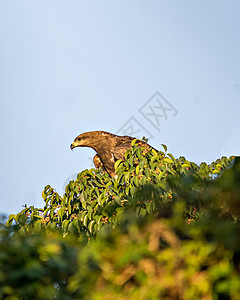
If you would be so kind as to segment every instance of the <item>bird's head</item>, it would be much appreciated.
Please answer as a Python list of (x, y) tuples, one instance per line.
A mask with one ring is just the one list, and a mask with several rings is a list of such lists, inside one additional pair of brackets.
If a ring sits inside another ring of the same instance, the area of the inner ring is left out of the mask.
[(77, 147), (90, 147), (97, 151), (98, 146), (101, 140), (101, 143), (105, 142), (103, 140), (105, 136), (110, 135), (109, 133), (106, 133), (102, 131), (91, 131), (93, 132), (89, 132), (83, 133), (76, 137), (74, 141), (70, 146), (71, 151), (72, 150)]
[(86, 147), (88, 143), (87, 144), (88, 139), (83, 135), (85, 134), (80, 134), (82, 135), (77, 136), (74, 140), (72, 144), (70, 145), (70, 149), (72, 150), (77, 147)]

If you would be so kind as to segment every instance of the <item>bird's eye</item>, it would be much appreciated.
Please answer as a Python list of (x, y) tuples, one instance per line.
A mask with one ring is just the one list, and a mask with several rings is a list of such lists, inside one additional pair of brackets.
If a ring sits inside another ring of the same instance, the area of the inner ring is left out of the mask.
[(82, 140), (80, 139), (82, 138), (78, 137), (78, 141)]

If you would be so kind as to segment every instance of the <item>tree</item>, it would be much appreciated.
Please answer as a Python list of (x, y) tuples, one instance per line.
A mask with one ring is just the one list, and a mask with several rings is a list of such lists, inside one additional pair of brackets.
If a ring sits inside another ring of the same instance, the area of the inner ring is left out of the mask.
[(198, 165), (181, 157), (177, 159), (167, 152), (167, 147), (163, 145), (164, 151), (157, 152), (153, 150), (146, 152), (133, 141), (132, 148), (125, 153), (126, 160), (115, 162), (116, 178), (111, 178), (108, 174), (96, 169), (86, 170), (78, 174), (77, 179), (69, 183), (62, 198), (51, 186), (46, 186), (42, 194), (45, 204), (43, 208), (25, 207), (18, 215), (10, 215), (6, 225), (1, 229), (0, 271), (1, 298), (6, 299), (153, 299), (237, 299), (240, 291), (239, 262), (240, 262), (238, 250), (239, 240), (240, 192), (240, 163), (238, 157), (223, 157), (209, 165), (205, 163)]

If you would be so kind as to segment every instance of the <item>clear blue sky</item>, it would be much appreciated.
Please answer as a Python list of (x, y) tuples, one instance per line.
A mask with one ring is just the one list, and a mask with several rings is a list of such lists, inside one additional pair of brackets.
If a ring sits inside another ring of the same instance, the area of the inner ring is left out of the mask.
[[(71, 152), (69, 147), (74, 138), (82, 132), (94, 130), (104, 130), (114, 133), (132, 130), (141, 135), (144, 131), (152, 134), (149, 143), (161, 150), (161, 143), (166, 144), (170, 153), (177, 157), (183, 155), (188, 159), (199, 163), (203, 161), (210, 162), (222, 156), (240, 155), (239, 121), (240, 105), (240, 6), (239, 0), (169, 1), (144, 1), (138, 0), (124, 1), (106, 0), (100, 1), (60, 0), (34, 1), (0, 0), (0, 107), (1, 137), (0, 212), (6, 214), (19, 212), (24, 204), (42, 207), (41, 193), (45, 185), (49, 184), (62, 194), (64, 183), (68, 177), (92, 166), (90, 158), (94, 155), (93, 149), (79, 148)], [(152, 97), (156, 92), (160, 93), (166, 101), (159, 96)]]

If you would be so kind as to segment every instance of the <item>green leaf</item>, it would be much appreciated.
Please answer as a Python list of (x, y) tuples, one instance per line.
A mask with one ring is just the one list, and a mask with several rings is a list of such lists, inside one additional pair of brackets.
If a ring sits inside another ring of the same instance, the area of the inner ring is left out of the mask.
[(174, 163), (176, 160), (172, 154), (171, 153), (167, 153), (167, 157), (168, 155), (173, 161)]
[(116, 203), (121, 206), (122, 206), (121, 199), (119, 196), (115, 196), (114, 199), (115, 203)]
[(88, 218), (88, 214), (86, 214), (83, 220), (84, 227), (85, 225), (87, 227)]
[(62, 220), (65, 209), (64, 207), (61, 207), (58, 212), (58, 214), (61, 219)]
[(77, 229), (79, 226), (79, 220), (76, 218), (74, 218), (72, 222), (76, 227)]
[(136, 154), (139, 160), (143, 159), (143, 157), (142, 152), (140, 148), (137, 148), (136, 150)]
[(161, 144), (165, 151), (166, 153), (167, 151), (167, 146), (165, 144)]
[(43, 197), (44, 201), (46, 200), (47, 196), (45, 192), (45, 190), (43, 190), (42, 195), (42, 199)]
[(104, 194), (100, 194), (97, 199), (99, 207), (100, 206), (102, 206), (102, 200), (101, 202), (103, 195)]
[(92, 217), (92, 214), (93, 210), (92, 206), (88, 205), (87, 209), (88, 211), (88, 217), (91, 221)]
[(137, 141), (137, 139), (133, 139), (131, 143), (132, 147), (134, 147)]
[(86, 210), (82, 211), (79, 215), (80, 222), (81, 220), (83, 222), (85, 216), (88, 212), (89, 211)]
[(134, 176), (133, 179), (134, 184), (138, 187), (139, 185), (139, 181), (138, 176)]
[(106, 184), (106, 188), (108, 188), (112, 185), (112, 181), (110, 181)]
[(82, 205), (82, 206), (85, 210), (87, 205), (86, 199), (87, 201), (87, 195), (85, 191), (83, 191), (80, 195), (80, 201)]
[(103, 215), (98, 215), (94, 217), (95, 220), (98, 225), (103, 217)]
[(70, 223), (68, 229), (68, 231), (76, 235), (78, 234), (78, 230), (76, 226), (72, 223)]
[(136, 187), (132, 187), (130, 190), (130, 195), (133, 197), (137, 189)]
[(151, 157), (151, 162), (153, 162), (159, 159), (159, 156), (157, 155), (155, 155)]
[(33, 214), (33, 218), (42, 219), (42, 216), (36, 215)]
[(139, 165), (137, 165), (135, 171), (136, 175), (140, 174), (139, 173), (139, 167), (140, 169)]
[(89, 223), (88, 228), (90, 233), (94, 232), (93, 231), (93, 227), (96, 222), (94, 221), (96, 220), (93, 220)]
[(128, 184), (130, 176), (130, 173), (128, 171), (125, 175), (125, 182)]
[(10, 214), (8, 220), (8, 222), (11, 222), (14, 218), (15, 220), (15, 214)]
[(67, 232), (68, 230), (69, 222), (71, 221), (67, 220), (64, 220), (62, 224), (62, 228), (64, 232)]
[(40, 231), (42, 229), (42, 225), (41, 220), (39, 220), (34, 223), (34, 228), (38, 231)]
[(191, 166), (187, 163), (183, 163), (185, 164), (181, 165), (182, 168), (190, 168)]
[(115, 171), (118, 167), (122, 162), (122, 160), (120, 159), (116, 161), (114, 165)]

